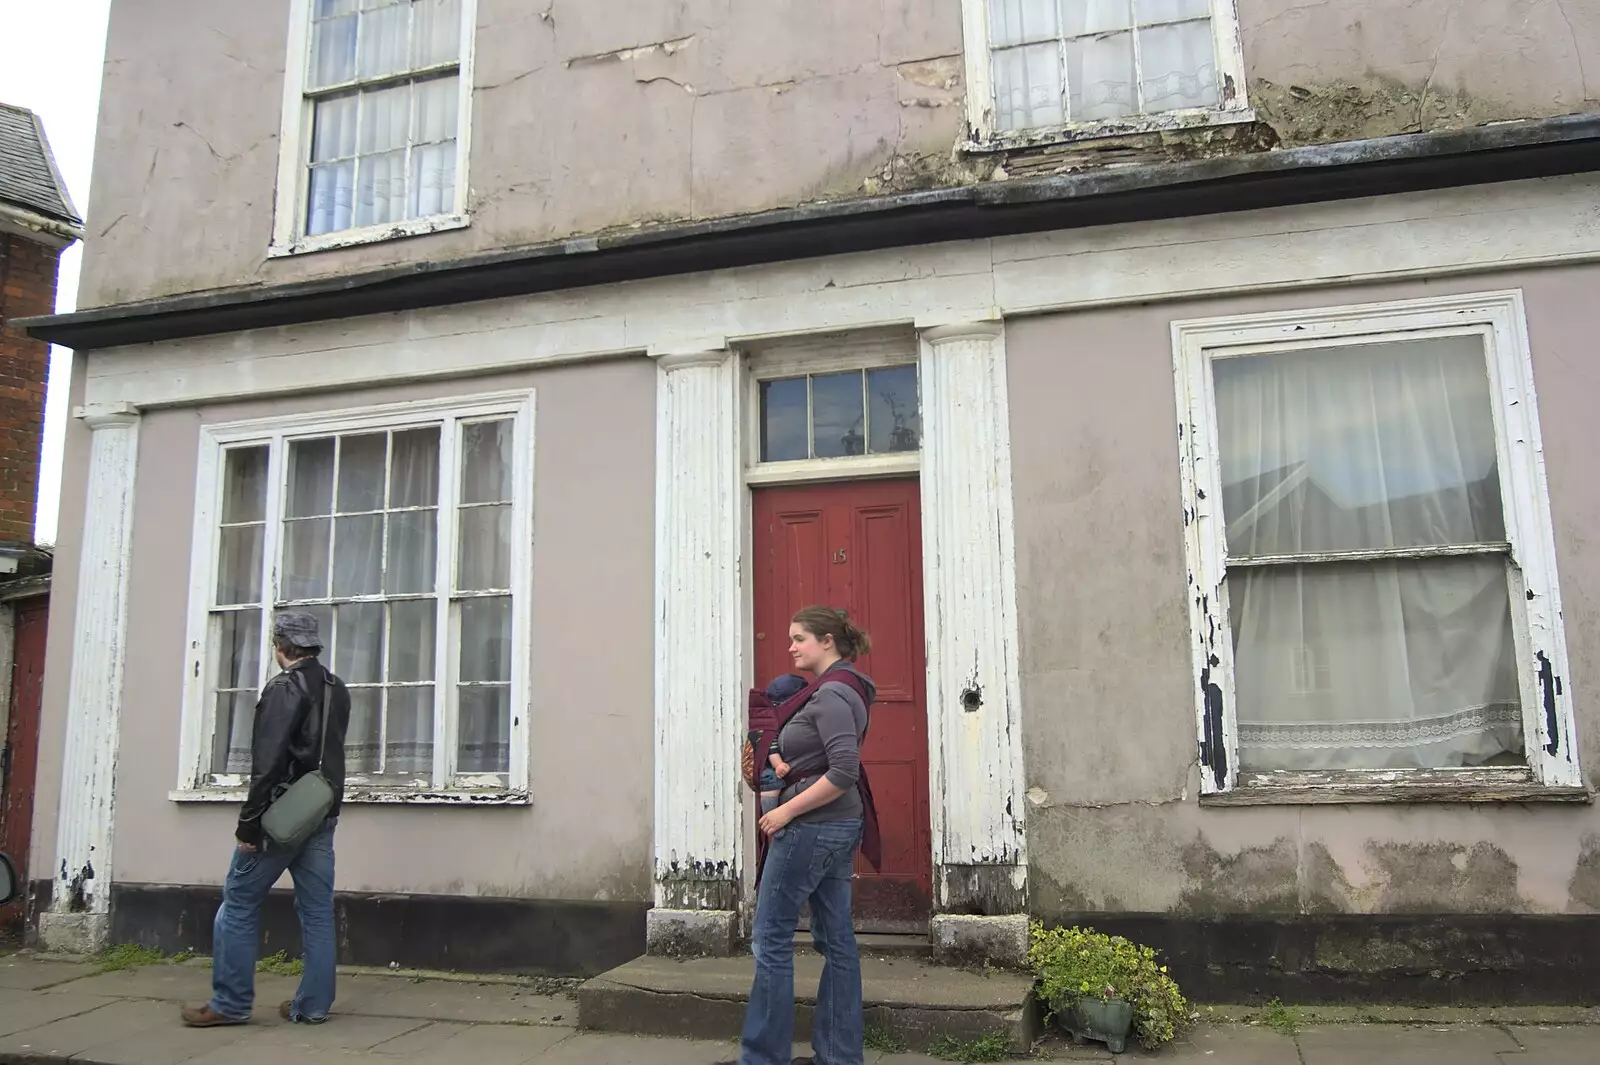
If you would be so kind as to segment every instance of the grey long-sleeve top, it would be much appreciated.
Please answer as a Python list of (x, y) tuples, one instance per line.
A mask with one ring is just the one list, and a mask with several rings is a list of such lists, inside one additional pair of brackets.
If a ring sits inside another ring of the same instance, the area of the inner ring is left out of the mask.
[(842, 680), (824, 683), (801, 710), (797, 712), (780, 733), (779, 740), (785, 759), (791, 768), (788, 780), (799, 785), (793, 792), (786, 789), (784, 800), (789, 800), (824, 776), (845, 793), (834, 801), (797, 817), (793, 823), (855, 819), (864, 815), (857, 785), (860, 771), (860, 747), (868, 726), (868, 709), (856, 691)]

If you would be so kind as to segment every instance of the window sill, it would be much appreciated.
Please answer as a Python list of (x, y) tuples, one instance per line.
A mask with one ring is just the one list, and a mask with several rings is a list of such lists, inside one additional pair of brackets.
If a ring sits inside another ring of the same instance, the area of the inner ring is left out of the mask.
[(969, 138), (961, 147), (964, 152), (978, 154), (1020, 150), (1156, 132), (1168, 132), (1252, 123), (1258, 117), (1252, 108), (1180, 111), (1123, 120), (1117, 120), (1001, 132), (990, 132)]
[(471, 223), (471, 216), (465, 213), (435, 216), (392, 224), (365, 227), (301, 238), (286, 244), (274, 243), (267, 249), (267, 259), (289, 257), (358, 246), (467, 228)]
[[(355, 786), (347, 789), (343, 801), (346, 805), (428, 805), (481, 807), (486, 806), (521, 806), (532, 805), (529, 791), (506, 789), (449, 789), (433, 790)], [(246, 795), (245, 789), (223, 788), (176, 789), (168, 793), (169, 800), (176, 803), (241, 803)]]
[(1201, 806), (1213, 807), (1277, 805), (1413, 803), (1592, 803), (1593, 795), (1586, 787), (1548, 786), (1537, 783), (1528, 769), (1507, 769), (1314, 772), (1277, 772), (1242, 775), (1234, 790), (1201, 796)]

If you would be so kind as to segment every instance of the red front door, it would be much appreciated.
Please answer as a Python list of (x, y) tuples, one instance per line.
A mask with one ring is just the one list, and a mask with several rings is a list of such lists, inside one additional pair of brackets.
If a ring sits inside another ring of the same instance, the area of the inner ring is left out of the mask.
[[(0, 850), (12, 857), (21, 885), (28, 884), (26, 865), (30, 846), (48, 616), (48, 599), (41, 597), (24, 601), (15, 612), (14, 662), (10, 686), (9, 719), (0, 765), (4, 775), (3, 797), (0, 801)], [(19, 930), (23, 921), (22, 902), (0, 908), (0, 929)]]
[(876, 870), (858, 856), (853, 906), (858, 930), (926, 932), (931, 900), (931, 871), (919, 491), (916, 480), (892, 480), (758, 489), (754, 509), (754, 588), (756, 684), (763, 686), (777, 674), (794, 671), (788, 653), (789, 618), (806, 605), (824, 605), (848, 609), (853, 622), (870, 635), (874, 650), (856, 665), (875, 681), (878, 692), (861, 758), (869, 773), (882, 830), (884, 869)]

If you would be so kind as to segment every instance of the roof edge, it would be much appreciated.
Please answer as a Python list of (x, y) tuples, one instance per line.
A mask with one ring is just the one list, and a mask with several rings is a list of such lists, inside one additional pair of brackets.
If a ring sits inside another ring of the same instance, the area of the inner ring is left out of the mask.
[(455, 304), (693, 272), (946, 241), (1220, 213), (1600, 171), (1600, 112), (1176, 163), (1164, 163), (830, 202), (694, 222), (605, 232), (441, 261), (416, 262), (297, 282), (213, 290), (17, 321), (34, 337), (84, 350)]

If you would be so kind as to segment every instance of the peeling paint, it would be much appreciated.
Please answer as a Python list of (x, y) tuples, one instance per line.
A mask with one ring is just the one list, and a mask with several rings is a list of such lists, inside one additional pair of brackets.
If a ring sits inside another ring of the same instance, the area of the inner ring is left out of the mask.
[(1283, 836), (1264, 846), (1247, 847), (1230, 856), (1219, 853), (1202, 837), (1198, 837), (1179, 852), (1186, 881), (1175, 910), (1190, 913), (1296, 913), (1300, 911), (1299, 870), (1299, 848), (1292, 839)]
[(1392, 913), (1473, 913), (1526, 912), (1529, 908), (1518, 892), (1518, 865), (1504, 849), (1484, 841), (1468, 847), (1457, 843), (1406, 843), (1388, 841), (1367, 843), (1367, 858), (1377, 878), (1370, 902), (1374, 911)]

